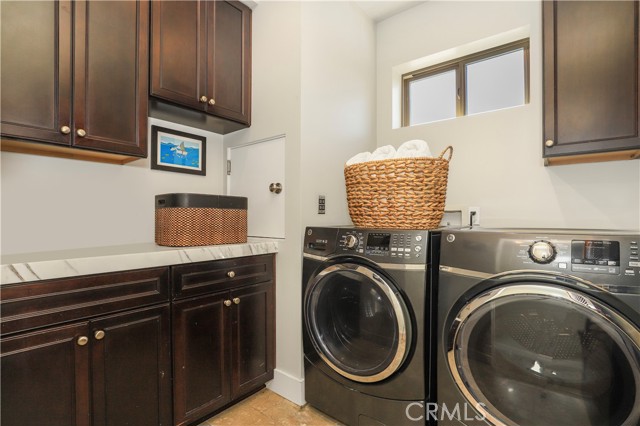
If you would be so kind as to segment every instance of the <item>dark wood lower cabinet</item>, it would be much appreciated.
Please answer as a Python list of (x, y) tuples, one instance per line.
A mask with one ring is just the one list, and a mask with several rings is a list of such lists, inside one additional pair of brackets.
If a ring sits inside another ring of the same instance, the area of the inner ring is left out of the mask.
[(153, 307), (78, 323), (1, 339), (1, 416), (3, 425), (12, 426), (36, 425), (65, 426), (77, 425), (112, 426), (124, 425), (149, 426), (169, 425), (171, 421), (171, 374), (169, 322), (169, 308), (167, 304), (159, 307)]
[(175, 425), (186, 425), (210, 414), (263, 385), (273, 378), (274, 360), (274, 311), (273, 281), (213, 294), (174, 302), (173, 306), (174, 358), (174, 403)]
[[(4, 286), (0, 295), (1, 322), (0, 353), (0, 416), (3, 426), (45, 425), (50, 426), (160, 426), (193, 424), (259, 388), (274, 377), (275, 337), (274, 255), (261, 255), (173, 267), (158, 268)], [(169, 301), (170, 275), (174, 281), (174, 301)]]
[(170, 314), (169, 304), (111, 316), (95, 320), (90, 322), (91, 351), (92, 426), (114, 426), (125, 425), (148, 426), (168, 426), (172, 422), (171, 399), (171, 383)]
[(275, 357), (274, 345), (275, 311), (273, 290), (273, 283), (269, 282), (231, 291), (231, 300), (239, 302), (235, 307), (231, 327), (233, 334), (231, 349), (232, 399), (239, 397), (262, 385), (273, 378), (274, 361)]
[(83, 322), (67, 326), (57, 327), (35, 332), (22, 334), (0, 340), (0, 369), (1, 373), (0, 388), (0, 416), (3, 426), (45, 425), (50, 426), (85, 426), (90, 424), (89, 399), (89, 352), (87, 347), (78, 345), (78, 338), (87, 334), (89, 323)]

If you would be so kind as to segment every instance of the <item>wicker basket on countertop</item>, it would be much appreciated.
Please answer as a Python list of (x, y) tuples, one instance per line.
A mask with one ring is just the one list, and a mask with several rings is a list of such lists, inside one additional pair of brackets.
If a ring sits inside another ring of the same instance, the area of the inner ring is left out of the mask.
[[(411, 229), (433, 229), (439, 227), (444, 211), (448, 178), (449, 163), (453, 153), (453, 148), (449, 146), (436, 158), (427, 157), (403, 158), (365, 162), (346, 166), (344, 170), (349, 214), (355, 226), (372, 228)], [(448, 158), (443, 157), (448, 153)]]
[(247, 242), (247, 197), (220, 196), (216, 195), (178, 193), (180, 194), (163, 194), (155, 197), (155, 241), (158, 245), (179, 247), (242, 243)]

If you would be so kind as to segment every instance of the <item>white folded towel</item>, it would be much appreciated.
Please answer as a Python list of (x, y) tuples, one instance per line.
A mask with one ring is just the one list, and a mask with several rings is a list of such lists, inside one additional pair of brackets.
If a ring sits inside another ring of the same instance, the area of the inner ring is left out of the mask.
[(404, 158), (427, 157), (431, 157), (432, 155), (429, 148), (427, 143), (423, 140), (411, 140), (402, 144), (398, 149), (395, 155), (395, 158)]
[(362, 163), (368, 161), (370, 161), (371, 155), (371, 153), (367, 151), (368, 152), (362, 152), (357, 154), (351, 158), (346, 162), (346, 166), (349, 166), (355, 164)]
[(395, 157), (396, 152), (395, 148), (391, 145), (387, 145), (377, 148), (371, 155), (370, 161), (374, 161), (391, 159)]

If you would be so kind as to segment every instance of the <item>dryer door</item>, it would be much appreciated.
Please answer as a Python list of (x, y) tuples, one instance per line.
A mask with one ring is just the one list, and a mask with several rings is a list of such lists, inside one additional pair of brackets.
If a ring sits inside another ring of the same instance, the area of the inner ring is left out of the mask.
[(340, 375), (357, 382), (370, 383), (381, 381), (392, 375), (402, 366), (411, 345), (411, 324), (407, 308), (398, 291), (391, 281), (367, 266), (354, 263), (339, 263), (327, 267), (316, 275), (307, 289), (304, 300), (304, 317), (309, 337), (315, 349), (326, 364)]
[(640, 332), (639, 327), (593, 295), (576, 287), (559, 285), (543, 279), (513, 280), (471, 298), (455, 315), (448, 335), (447, 354), (448, 366), (458, 386), (467, 399), (476, 406), (492, 425), (638, 425), (640, 420)]

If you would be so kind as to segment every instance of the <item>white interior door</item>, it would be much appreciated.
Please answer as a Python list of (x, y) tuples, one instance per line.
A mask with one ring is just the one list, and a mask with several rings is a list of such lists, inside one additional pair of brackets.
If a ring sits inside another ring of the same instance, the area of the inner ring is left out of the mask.
[[(228, 156), (231, 172), (228, 178), (228, 194), (235, 196), (243, 196), (248, 198), (248, 235), (254, 237), (285, 238), (285, 197), (286, 193), (285, 176), (285, 136), (275, 138), (228, 149)], [(277, 184), (280, 184), (281, 191), (277, 194)], [(270, 186), (274, 188), (270, 191)]]

